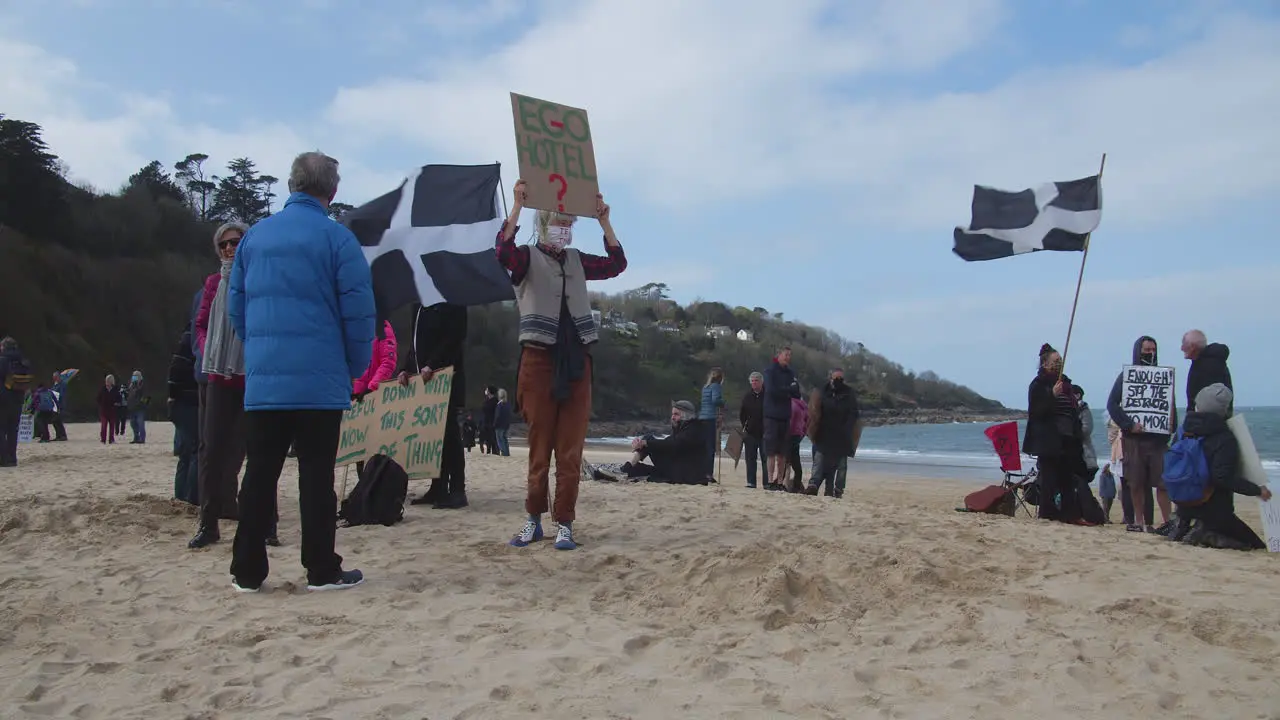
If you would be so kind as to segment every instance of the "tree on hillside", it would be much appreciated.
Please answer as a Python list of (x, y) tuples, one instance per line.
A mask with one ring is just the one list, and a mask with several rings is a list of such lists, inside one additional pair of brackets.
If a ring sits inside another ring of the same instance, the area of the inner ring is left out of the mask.
[(137, 188), (145, 191), (154, 199), (169, 198), (180, 203), (186, 202), (187, 196), (164, 169), (160, 161), (152, 161), (137, 172), (130, 176), (125, 186), (124, 193)]
[(208, 159), (208, 155), (201, 153), (193, 153), (175, 164), (175, 177), (185, 192), (188, 205), (200, 221), (207, 221), (209, 217), (209, 200), (217, 185), (206, 177), (202, 164)]
[(67, 185), (60, 173), (60, 161), (49, 149), (42, 137), (42, 128), (34, 123), (9, 119), (0, 114), (0, 221), (24, 232), (34, 234), (61, 217), (65, 207)]
[(257, 172), (254, 162), (247, 158), (236, 158), (228, 163), (227, 167), (230, 175), (221, 177), (213, 176), (217, 182), (208, 213), (210, 219), (225, 221), (237, 220), (249, 224), (256, 222), (269, 215), (269, 201), (262, 193), (262, 179)]
[(274, 185), (278, 183), (279, 179), (273, 176), (267, 175), (262, 175), (258, 177), (258, 182), (261, 188), (261, 195), (266, 204), (266, 214), (270, 216), (273, 201), (276, 196), (273, 190)]
[(355, 206), (340, 202), (334, 202), (329, 205), (328, 210), (329, 216), (335, 220), (339, 220), (348, 212), (355, 209)]

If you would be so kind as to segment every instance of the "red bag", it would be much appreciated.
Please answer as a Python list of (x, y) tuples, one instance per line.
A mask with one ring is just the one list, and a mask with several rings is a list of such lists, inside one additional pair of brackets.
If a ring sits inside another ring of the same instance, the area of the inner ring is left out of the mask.
[(967, 495), (964, 499), (965, 511), (972, 512), (1013, 516), (1015, 508), (1015, 498), (1012, 490), (1001, 486), (992, 485)]

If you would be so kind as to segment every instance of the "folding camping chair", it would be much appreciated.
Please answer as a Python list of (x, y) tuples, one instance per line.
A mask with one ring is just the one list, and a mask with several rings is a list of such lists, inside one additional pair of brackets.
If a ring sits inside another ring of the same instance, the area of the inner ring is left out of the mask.
[(983, 432), (991, 441), (995, 450), (1001, 461), (1001, 469), (1004, 475), (1002, 486), (1012, 491), (1016, 502), (1030, 517), (1035, 517), (1027, 505), (1038, 505), (1038, 470), (1034, 468), (1027, 472), (1023, 473), (1017, 422), (1008, 422), (989, 427)]

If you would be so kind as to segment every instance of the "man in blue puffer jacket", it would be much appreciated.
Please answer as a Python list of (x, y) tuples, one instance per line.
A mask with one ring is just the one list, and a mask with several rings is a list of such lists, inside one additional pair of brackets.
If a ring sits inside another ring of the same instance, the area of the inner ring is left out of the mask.
[[(326, 215), (339, 186), (338, 161), (318, 152), (305, 152), (294, 160), (288, 183), (290, 195), (281, 211), (253, 226), (241, 242), (231, 270), (227, 300), (230, 323), (243, 346), (247, 464), (239, 496), (240, 519), (233, 547), (231, 571), (237, 591), (257, 592), (268, 574), (266, 539), (271, 528), (279, 476), (291, 443), (298, 457), (303, 563), (307, 568), (309, 590), (346, 589), (362, 582), (359, 570), (343, 571), (335, 546), (337, 500), (334, 490), (334, 469), (343, 412), (350, 407), (353, 379), (361, 377), (370, 363), (375, 332), (375, 311), (370, 268), (353, 233)], [(219, 347), (211, 333), (205, 351), (210, 357)]]

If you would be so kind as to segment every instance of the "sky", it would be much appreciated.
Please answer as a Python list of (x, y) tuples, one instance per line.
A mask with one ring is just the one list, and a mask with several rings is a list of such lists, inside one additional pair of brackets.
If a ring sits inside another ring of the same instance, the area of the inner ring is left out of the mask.
[[(1154, 335), (1182, 383), (1187, 363), (1178, 350), (1183, 332), (1194, 327), (1229, 346), (1239, 405), (1280, 405), (1280, 383), (1270, 369), (1279, 352), (1280, 247), (1271, 214), (1280, 180), (1280, 3), (1275, 0), (714, 0), (390, 0), (361, 4), (336, 0), (0, 0), (0, 114), (39, 123), (73, 179), (110, 191), (153, 158), (168, 164), (202, 151), (216, 173), (233, 157), (250, 156), (264, 172), (284, 178), (295, 153), (319, 148), (341, 161), (340, 201), (356, 205), (395, 188), (410, 170), (425, 163), (501, 163), (508, 196), (517, 171), (509, 91), (588, 109), (600, 181), (631, 265), (624, 275), (597, 288), (608, 292), (664, 281), (677, 301), (719, 300), (830, 328), (918, 372), (930, 370), (1013, 407), (1023, 407), (1041, 343), (1064, 349), (1082, 255), (1048, 252), (982, 263), (965, 263), (951, 253), (953, 227), (967, 223), (973, 184), (1019, 189), (1096, 174), (1106, 152), (1103, 219), (1091, 242), (1066, 369), (1098, 408), (1138, 335)], [(591, 251), (598, 240), (579, 222), (575, 246)]]

